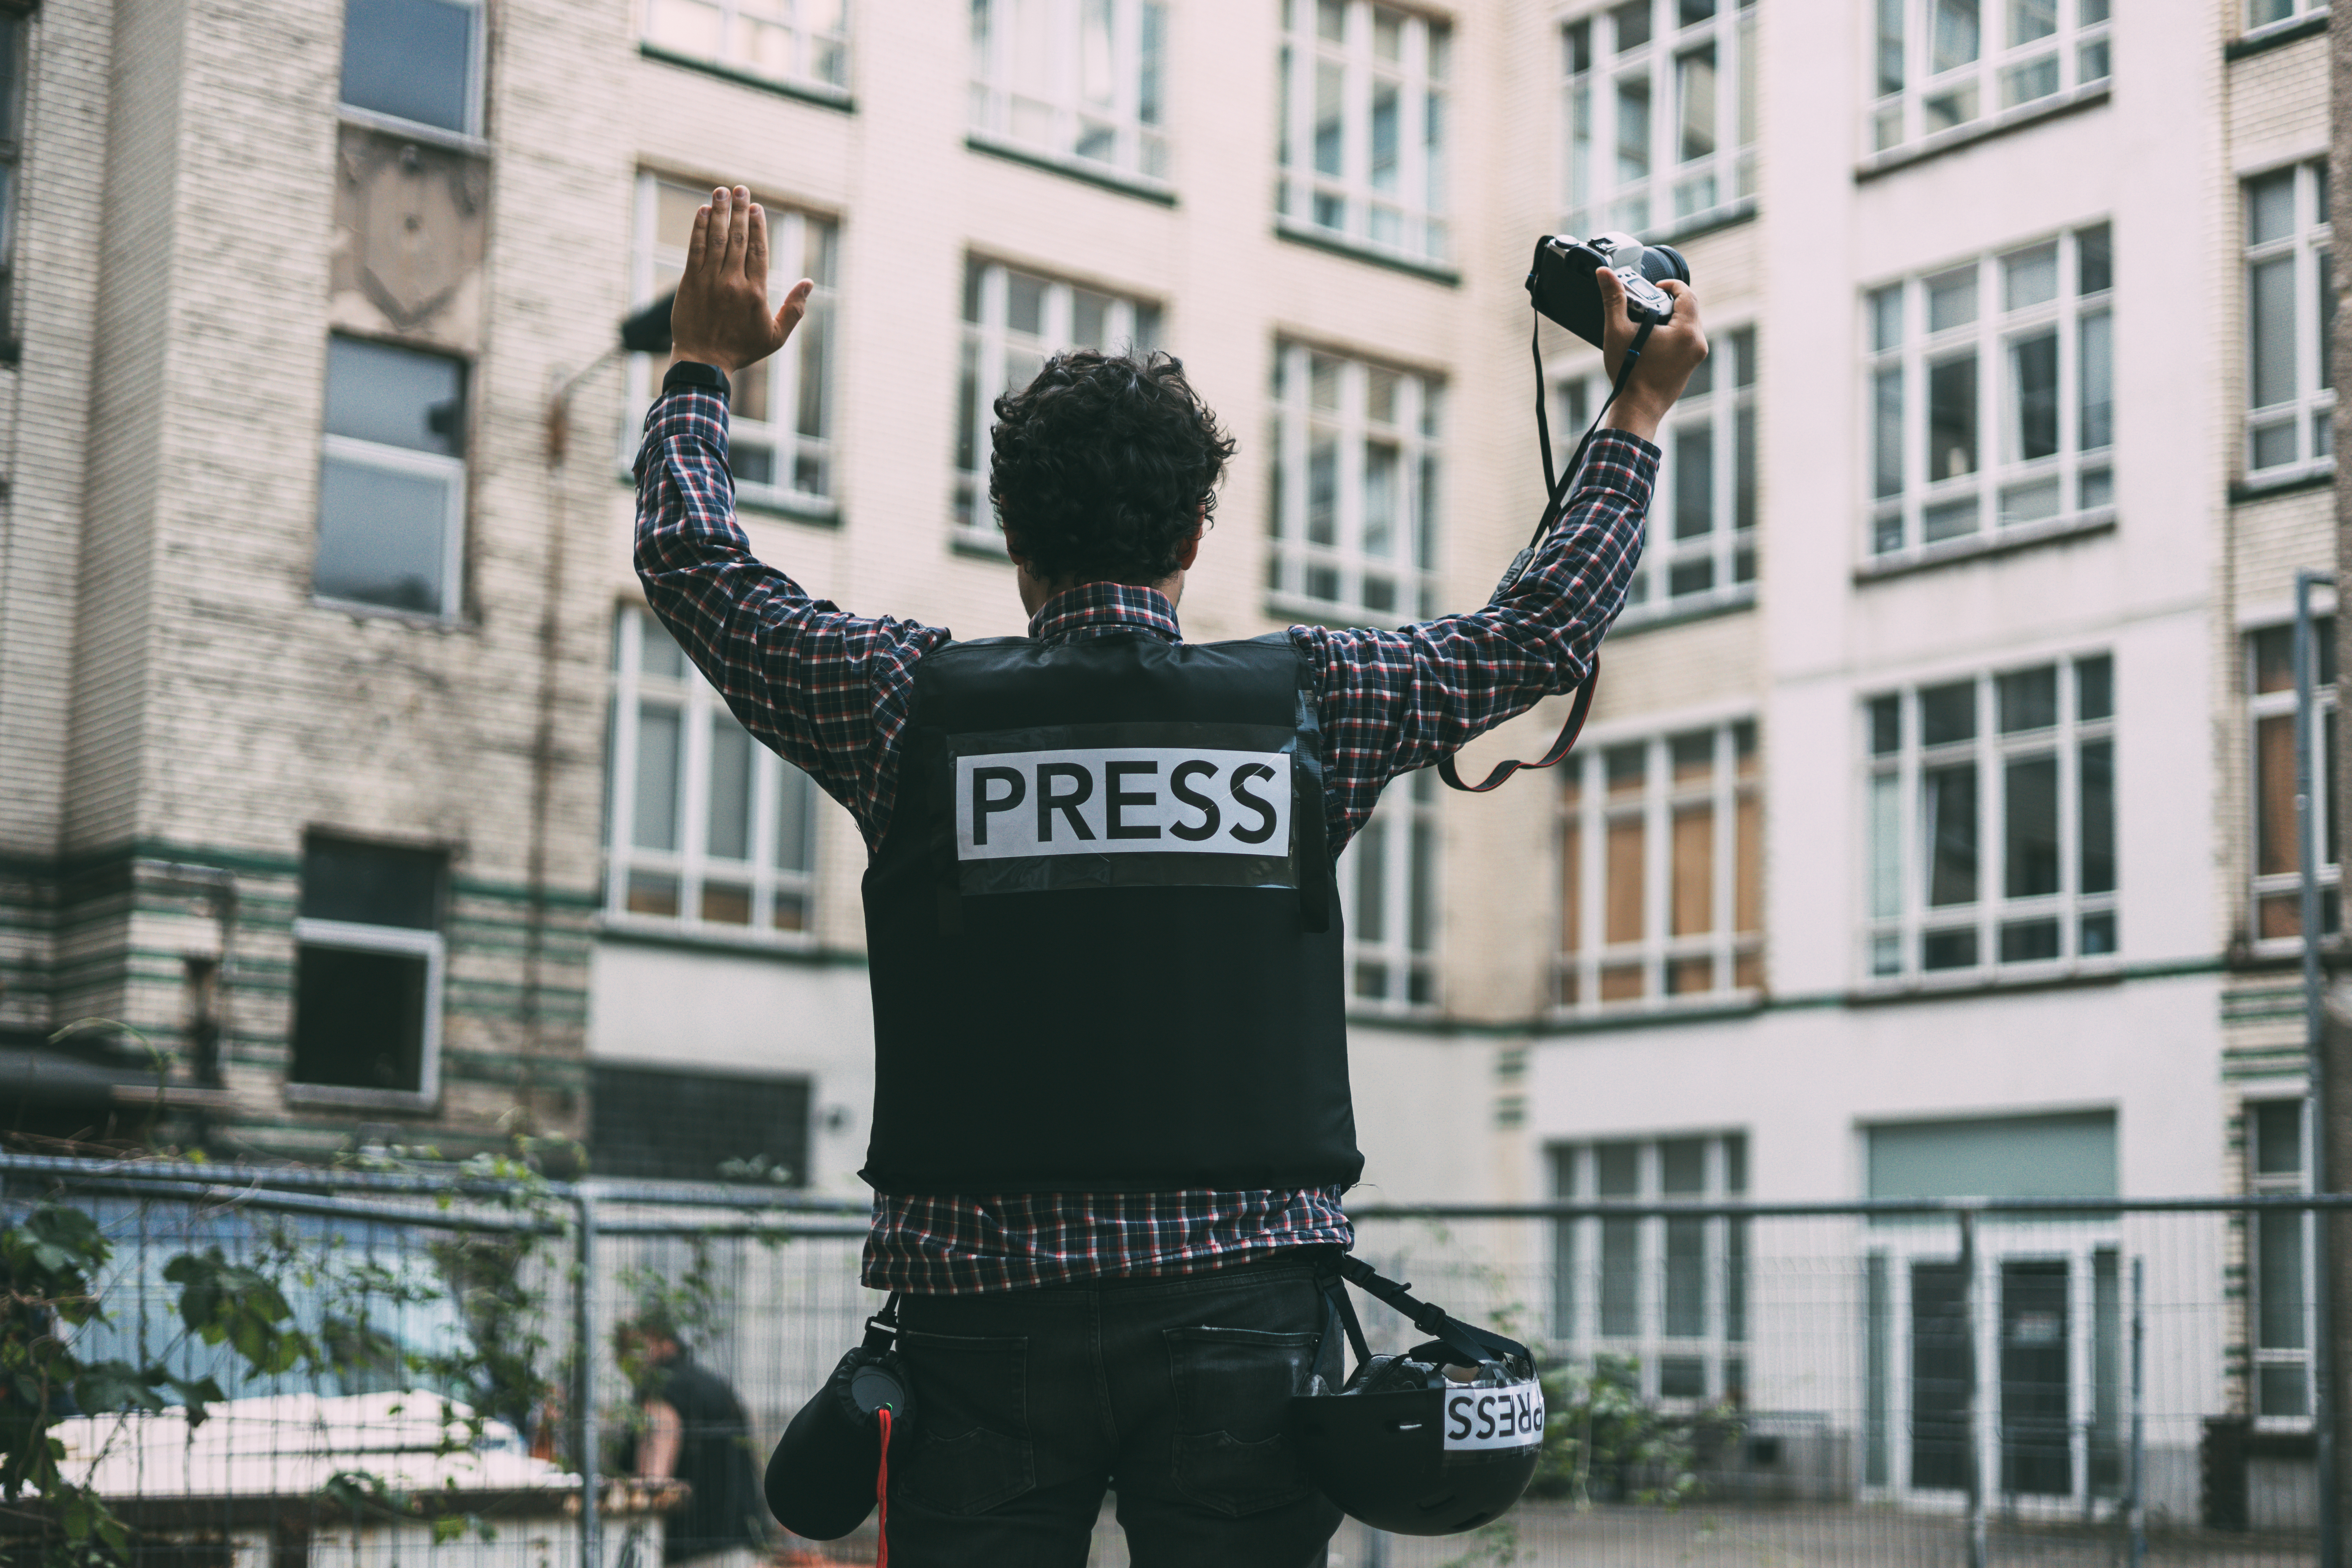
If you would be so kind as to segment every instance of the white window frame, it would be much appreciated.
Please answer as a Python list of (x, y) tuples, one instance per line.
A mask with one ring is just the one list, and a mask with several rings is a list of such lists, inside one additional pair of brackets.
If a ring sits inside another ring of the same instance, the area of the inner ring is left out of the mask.
[[(849, 99), (850, 0), (819, 0), (816, 8), (836, 11), (838, 26), (829, 27), (802, 19), (812, 8), (811, 0), (790, 0), (784, 7), (767, 0), (753, 24), (780, 29), (789, 35), (791, 65), (782, 71), (764, 69), (732, 50), (742, 0), (645, 0), (640, 16), (640, 38), (652, 48), (763, 79), (787, 83), (796, 89), (845, 101)], [(718, 52), (709, 52), (656, 36), (661, 12), (669, 7), (717, 13)], [(828, 47), (834, 69), (823, 69)], [(781, 9), (790, 13), (782, 18), (772, 14)]]
[[(1864, 840), (1857, 864), (1864, 868), (1859, 969), (1865, 990), (1879, 991), (2031, 981), (2081, 972), (2109, 972), (2119, 966), (2120, 829), (2116, 816), (2123, 793), (2116, 782), (2116, 668), (2108, 649), (2087, 649), (2013, 665), (1907, 683), (1896, 691), (1867, 693), (1859, 707), (1864, 772), (1859, 822)], [(2007, 894), (2005, 763), (2048, 753), (2057, 758), (2059, 892), (2012, 897)], [(1927, 767), (1973, 766), (1977, 796), (1977, 896), (1971, 903), (1928, 906), (1933, 854), (1925, 837), (1924, 775)], [(2081, 756), (2085, 743), (2107, 743), (2116, 888), (2084, 893)], [(1999, 728), (1998, 679), (2052, 666), (2057, 670), (2057, 719), (2053, 726), (2003, 734)], [(1973, 686), (1975, 729), (1972, 738), (1923, 748), (1920, 693), (1962, 683)], [(1999, 954), (2002, 925), (2055, 920), (2061, 939), (2055, 958), (2003, 960)], [(1923, 947), (1927, 935), (1973, 931), (1977, 952), (1974, 964), (1927, 968)], [(2108, 714), (2087, 721), (2078, 717), (2082, 667), (2108, 659)], [(1889, 698), (1896, 702), (1900, 729), (1895, 751), (1873, 752), (1873, 705)], [(2108, 951), (2086, 955), (2082, 951), (2085, 920), (2111, 919)]]
[[(1546, 1310), (1545, 1334), (1554, 1352), (1589, 1373), (1601, 1354), (1636, 1362), (1643, 1398), (1668, 1411), (1688, 1415), (1725, 1401), (1734, 1384), (1748, 1387), (1757, 1340), (1754, 1255), (1746, 1220), (1717, 1215), (1696, 1220), (1703, 1226), (1704, 1327), (1700, 1335), (1668, 1335), (1665, 1330), (1668, 1217), (1646, 1216), (1621, 1222), (1586, 1216), (1554, 1222), (1552, 1242), (1553, 1296)], [(1743, 1131), (1721, 1131), (1659, 1138), (1597, 1139), (1553, 1145), (1549, 1152), (1554, 1198), (1569, 1203), (1738, 1201), (1746, 1196), (1752, 1177), (1735, 1169), (1730, 1148), (1737, 1141), (1745, 1165), (1751, 1143)], [(1627, 1223), (1635, 1225), (1635, 1308), (1640, 1328), (1634, 1335), (1602, 1334), (1603, 1226)], [(1704, 1141), (1704, 1192), (1664, 1194), (1663, 1145), (1687, 1140)], [(1638, 1193), (1601, 1197), (1598, 1193), (1599, 1146), (1629, 1142), (1637, 1149)], [(1666, 1396), (1660, 1392), (1664, 1359), (1700, 1359), (1706, 1392), (1699, 1396)], [(1736, 1258), (1738, 1261), (1743, 1337), (1733, 1340), (1728, 1306)], [(1735, 1252), (1735, 1228), (1745, 1246)], [(1565, 1305), (1571, 1321), (1560, 1321)]]
[[(360, 1108), (431, 1110), (437, 1106), (446, 957), (446, 938), (438, 930), (297, 917), (290, 924), (298, 962), (300, 949), (310, 947), (424, 958), (426, 966), (418, 1089), (407, 1090), (313, 1084), (289, 1079), (282, 1088), (288, 1102)], [(291, 1040), (288, 1069), (291, 1070)]]
[[(1440, 508), (1442, 504), (1444, 384), (1437, 377), (1280, 340), (1276, 346), (1274, 469), (1272, 476), (1268, 611), (1324, 623), (1399, 625), (1438, 615)], [(1367, 445), (1376, 437), (1398, 449), (1388, 546), (1384, 554), (1367, 546)], [(1310, 455), (1317, 442), (1332, 442), (1334, 491), (1329, 541), (1312, 538)], [(1378, 397), (1392, 398), (1392, 419), (1383, 424), (1371, 418)], [(1333, 396), (1319, 406), (1316, 396), (1318, 374), (1325, 374)]]
[[(836, 516), (838, 289), (830, 278), (811, 274), (812, 225), (829, 231), (832, 266), (816, 268), (816, 274), (838, 272), (839, 226), (826, 216), (765, 202), (771, 247), (771, 304), (779, 308), (794, 282), (808, 275), (816, 282), (801, 325), (784, 349), (737, 374), (729, 416), (730, 458), (750, 447), (771, 453), (772, 480), (761, 483), (735, 475), (738, 501), (827, 521)], [(657, 244), (657, 213), (663, 186), (698, 206), (709, 192), (650, 172), (639, 172), (631, 265), (632, 299), (647, 301), (674, 289), (685, 260), (685, 249)], [(820, 353), (823, 428), (813, 436), (798, 432), (800, 385), (807, 356)], [(658, 394), (659, 378), (653, 354), (631, 355), (627, 374), (628, 406), (642, 411)], [(757, 420), (744, 416), (742, 389), (750, 377), (762, 378), (769, 417)], [(639, 419), (624, 429), (620, 460), (625, 470), (632, 468), (641, 437)], [(819, 483), (804, 489), (798, 482), (803, 464), (814, 466)]]
[[(1581, 236), (1616, 230), (1659, 240), (1754, 209), (1756, 186), (1756, 0), (1712, 0), (1709, 15), (1685, 24), (1681, 9), (1690, 0), (1631, 0), (1585, 10), (1561, 25), (1567, 185), (1562, 197), (1566, 232)], [(1705, 47), (1715, 50), (1714, 101), (1709, 108), (1717, 132), (1712, 148), (1686, 155), (1680, 146), (1682, 58)], [(1643, 130), (1645, 173), (1632, 175), (1622, 169), (1617, 85), (1638, 77), (1648, 80), (1650, 105)], [(1650, 10), (1649, 34), (1641, 43), (1617, 47), (1624, 12)]]
[[(2112, 229), (2102, 220), (1864, 290), (1861, 330), (1866, 355), (1859, 400), (1863, 416), (1862, 465), (1869, 533), (1862, 542), (1865, 560), (1876, 567), (1970, 552), (2018, 531), (2064, 531), (2102, 523), (2115, 517), (2115, 427), (2116, 416)], [(1931, 479), (1930, 373), (1970, 355), (1976, 363), (1975, 467), (1964, 474)], [(2012, 383), (2011, 347), (2052, 331), (2057, 343), (2056, 452), (2029, 459), (2020, 453), (2021, 412)], [(2004, 307), (2008, 268), (2055, 246), (2059, 282), (2053, 299), (2013, 309)], [(2086, 333), (2105, 336), (2108, 397), (2105, 431), (2087, 430), (2084, 400)], [(1900, 489), (1883, 491), (1880, 406), (1889, 379), (1899, 391)], [(1971, 277), (1976, 293), (1976, 315), (1966, 323), (1931, 332), (1930, 299), (1935, 290)], [(2080, 287), (2086, 239), (2108, 235), (2108, 288), (2085, 294)], [(2105, 434), (2105, 443), (2086, 449), (2085, 438)]]
[[(2320, 1328), (2316, 1316), (2313, 1246), (2316, 1211), (2286, 1212), (2256, 1210), (2246, 1232), (2245, 1343), (2249, 1361), (2246, 1409), (2253, 1413), (2256, 1428), (2268, 1431), (2305, 1432), (2313, 1428), (2315, 1392), (2311, 1384), (2313, 1352)], [(2299, 1089), (2293, 1093), (2250, 1094), (2242, 1105), (2246, 1191), (2256, 1194), (2310, 1194), (2310, 1177), (2314, 1129), (2309, 1095)], [(2261, 1345), (2262, 1279), (2260, 1228), (2273, 1224), (2291, 1224), (2299, 1230), (2303, 1284), (2302, 1347), (2271, 1348)], [(2298, 1110), (2298, 1168), (2294, 1173), (2259, 1172), (2259, 1127), (2256, 1108), (2265, 1103), (2294, 1103)], [(2261, 1374), (2264, 1366), (2298, 1368), (2303, 1373), (2305, 1415), (2272, 1415), (2262, 1411)]]
[[(1442, 924), (1443, 857), (1433, 772), (1423, 768), (1392, 782), (1366, 822), (1342, 851), (1335, 866), (1348, 957), (1347, 990), (1350, 1011), (1372, 1015), (1426, 1015), (1441, 1007), (1439, 952)], [(1378, 935), (1368, 937), (1361, 859), (1367, 842), (1378, 842), (1381, 851)], [(1416, 841), (1425, 847), (1418, 861), (1413, 851)]]
[[(1160, 346), (1162, 311), (1157, 302), (976, 255), (966, 256), (965, 297), (950, 518), (951, 537), (958, 547), (1002, 557), (1005, 543), (987, 493), (994, 398), (1026, 386), (1051, 354), (1070, 348), (1092, 348), (1108, 353), (1148, 352)], [(1015, 276), (1042, 288), (1041, 331), (1034, 335), (1012, 330), (1008, 301)], [(1080, 294), (1103, 301), (1105, 342), (1080, 343), (1074, 339)]]
[(467, 459), (331, 434), (321, 434), (321, 461), (441, 481), (445, 490), (438, 608), (422, 611), (313, 592), (313, 603), (358, 615), (406, 616), (452, 624), (459, 618), (464, 597), (461, 579), (466, 502)]
[[(2242, 37), (2253, 37), (2291, 27), (2308, 18), (2328, 16), (2330, 9), (2328, 0), (2245, 0)], [(2267, 16), (2262, 14), (2268, 8), (2278, 14)]]
[[(1864, 119), (1862, 145), (1885, 155), (1934, 138), (1960, 138), (2006, 121), (2034, 116), (2075, 99), (2105, 90), (2112, 76), (2111, 0), (1874, 0), (1860, 10), (1869, 38), (1863, 53)], [(1936, 21), (1946, 5), (1976, 5), (1978, 31), (1975, 58), (1937, 72), (1934, 47)], [(2053, 11), (2052, 32), (2020, 41), (2017, 37), (2020, 16), (2041, 4)]]
[[(1757, 446), (1757, 335), (1751, 324), (1710, 331), (1711, 353), (1695, 378), (1696, 391), (1686, 389), (1655, 441), (1663, 454), (1644, 523), (1644, 543), (1618, 625), (1629, 629), (1647, 622), (1748, 604), (1756, 599), (1759, 454)], [(1556, 458), (1565, 463), (1609, 388), (1596, 360), (1576, 374), (1554, 378)], [(1687, 436), (1706, 441), (1711, 467), (1710, 524), (1705, 532), (1678, 539), (1682, 442)], [(1704, 587), (1674, 588), (1703, 570), (1707, 580)]]
[[(725, 860), (709, 853), (711, 753), (714, 725), (739, 723), (718, 693), (683, 657), (676, 679), (647, 672), (645, 660), (648, 637), (666, 637), (648, 610), (625, 605), (617, 616), (604, 922), (610, 928), (675, 933), (685, 931), (723, 942), (803, 949), (816, 944), (822, 790), (753, 736), (750, 743), (752, 766), (748, 861)], [(640, 848), (635, 842), (640, 714), (647, 704), (676, 710), (681, 718), (676, 848)], [(784, 789), (804, 789), (805, 869), (793, 870), (775, 864)], [(701, 911), (705, 887), (714, 882), (750, 889), (749, 923), (704, 919)], [(678, 913), (672, 915), (635, 911), (629, 906), (634, 876), (673, 880)], [(775, 910), (784, 900), (797, 900), (802, 920), (798, 929), (775, 927)]]
[[(1168, 181), (1168, 134), (1165, 127), (1168, 7), (1159, 0), (971, 0), (971, 68), (969, 132), (975, 141), (1163, 189)], [(1043, 50), (1044, 84), (1021, 84), (1019, 53), (1024, 41)], [(1109, 156), (1097, 157), (1080, 150), (1090, 132), (1111, 136)], [(1089, 97), (1085, 87), (1090, 70), (1107, 74), (1110, 98)], [(1087, 54), (1097, 41), (1108, 58), (1090, 61)]]
[[(1285, 32), (1280, 58), (1282, 85), (1276, 224), (1286, 233), (1430, 266), (1444, 266), (1450, 255), (1445, 163), (1450, 22), (1367, 0), (1285, 0)], [(1392, 85), (1398, 92), (1396, 171), (1392, 188), (1375, 188), (1371, 122), (1376, 82)], [(1340, 154), (1337, 171), (1318, 170), (1315, 154), (1318, 73), (1326, 67), (1339, 74)], [(1376, 21), (1398, 27), (1397, 58), (1381, 58)], [(1341, 37), (1326, 41), (1321, 18), (1335, 8), (1341, 18)]]
[(338, 111), (341, 120), (473, 151), (480, 150), (484, 134), (488, 40), (487, 0), (445, 0), (472, 12), (466, 84), (466, 122), (461, 128), (446, 128), (340, 100), (340, 73), (338, 86)]
[[(2302, 951), (2301, 934), (2265, 938), (2262, 933), (2262, 906), (2272, 900), (2300, 900), (2299, 826), (2291, 819), (2286, 826), (2294, 868), (2265, 874), (2261, 868), (2262, 794), (2262, 731), (2265, 721), (2293, 725), (2297, 696), (2293, 684), (2270, 693), (2259, 690), (2257, 639), (2265, 634), (2293, 629), (2289, 626), (2255, 626), (2245, 629), (2242, 640), (2248, 725), (2246, 732), (2250, 838), (2247, 845), (2248, 899), (2245, 929), (2250, 948), (2259, 957), (2292, 958)], [(2330, 824), (2335, 823), (2341, 806), (2327, 762), (2328, 733), (2338, 710), (2338, 682), (2319, 678), (2319, 655), (2334, 638), (2332, 615), (2315, 618), (2315, 719), (2310, 738), (2316, 847), (2324, 933), (2332, 937), (2341, 929), (2340, 903), (2335, 926), (2326, 922), (2326, 900), (2340, 896), (2342, 863), (2326, 859)]]
[[(2332, 230), (2325, 206), (2328, 184), (2325, 157), (2245, 174), (2240, 183), (2242, 230), (2247, 239), (2242, 285), (2245, 291), (2246, 386), (2242, 460), (2248, 479), (2266, 486), (2333, 472), (2332, 412), (2336, 400), (2324, 338), (2332, 324), (2321, 321), (2324, 289), (2332, 272)], [(2256, 407), (2252, 281), (2257, 268), (2284, 260), (2292, 265), (2294, 385), (2291, 398)], [(2294, 216), (2289, 234), (2257, 244), (2252, 239), (2252, 186), (2292, 168)], [(2258, 437), (2287, 426), (2294, 430), (2293, 456), (2257, 467)]]
[[(1557, 823), (1562, 899), (1575, 898), (1573, 912), (1563, 907), (1555, 955), (1554, 1007), (1562, 1016), (1590, 1016), (1719, 1006), (1761, 994), (1762, 944), (1760, 888), (1757, 931), (1738, 931), (1741, 805), (1756, 805), (1759, 836), (1762, 779), (1753, 718), (1744, 716), (1687, 724), (1657, 733), (1591, 739), (1563, 763), (1562, 788)], [(1673, 935), (1673, 827), (1676, 814), (1702, 803), (1712, 810), (1711, 927), (1706, 931)], [(1643, 827), (1643, 930), (1632, 942), (1607, 941), (1608, 826), (1631, 817)], [(1673, 742), (1698, 736), (1711, 739), (1712, 761), (1706, 779), (1681, 784), (1673, 777)], [(1644, 780), (1640, 794), (1612, 799), (1607, 785), (1609, 756), (1630, 746), (1642, 749)], [(1674, 966), (1696, 961), (1710, 963), (1712, 983), (1702, 990), (1668, 994), (1667, 984)], [(1638, 996), (1603, 1001), (1602, 973), (1640, 972)], [(1754, 870), (1760, 879), (1762, 847), (1759, 837)], [(1565, 885), (1572, 863), (1577, 887)], [(1567, 942), (1571, 923), (1578, 940)]]

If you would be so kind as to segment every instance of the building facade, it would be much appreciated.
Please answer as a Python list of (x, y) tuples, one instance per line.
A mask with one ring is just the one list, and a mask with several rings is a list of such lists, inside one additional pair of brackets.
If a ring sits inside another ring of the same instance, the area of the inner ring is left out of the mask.
[[(974, 0), (966, 7), (817, 0), (56, 1), (0, 13), (8, 447), (0, 582), (0, 1005), (20, 1132), (62, 1135), (149, 1121), (226, 1152), (318, 1159), (371, 1142), (468, 1152), (562, 1133), (605, 1172), (855, 1188), (872, 1084), (856, 833), (846, 814), (739, 728), (646, 613), (632, 574), (630, 456), (658, 366), (614, 350), (614, 323), (667, 288), (709, 185), (747, 184), (774, 214), (779, 286), (815, 279), (814, 309), (786, 353), (740, 379), (732, 416), (740, 507), (755, 547), (824, 599), (989, 636), (1024, 624), (983, 490), (989, 399), (1066, 344), (1168, 347), (1243, 442), (1182, 608), (1190, 637), (1248, 637), (1299, 620), (1391, 623), (1480, 601), (1540, 503), (1520, 280), (1535, 235), (1623, 228), (1685, 250), (1716, 347), (1668, 426), (1644, 563), (1576, 757), (1476, 800), (1400, 780), (1342, 866), (1365, 1200), (2182, 1194), (2304, 1181), (2290, 686), (2280, 651), (2296, 569), (2333, 566), (2326, 11), (2308, 1), (1859, 0), (1802, 14), (1765, 0), (1482, 1), (1448, 9), (1349, 0)], [(1563, 1237), (1553, 1337), (1577, 1353), (1638, 1348), (1652, 1398), (1793, 1408), (1800, 1369), (1753, 1354), (1725, 1289), (1682, 1313), (1603, 1288), (1612, 1269), (1691, 1247), (1727, 1280), (1739, 1232), (1658, 1226)], [(2087, 1220), (2053, 1244), (1986, 1240), (1978, 1288), (2057, 1300), (2071, 1446), (2017, 1472), (2024, 1496), (2098, 1500), (2122, 1232)], [(2231, 1245), (2250, 1306), (2184, 1399), (2295, 1441), (2309, 1428), (2309, 1323), (2261, 1304), (2301, 1298), (2304, 1237), (2242, 1229)], [(1852, 1490), (1928, 1500), (1949, 1491), (1951, 1456), (1895, 1438), (1936, 1416), (1901, 1373), (1843, 1386)], [(1886, 1368), (1910, 1366), (1951, 1284), (1948, 1249), (1870, 1234), (1849, 1259)], [(1563, 451), (1600, 399), (1596, 353), (1544, 326), (1540, 373)], [(1472, 747), (1465, 769), (1541, 747), (1558, 702)], [(2173, 1485), (2193, 1488), (2194, 1436), (2169, 1435)]]

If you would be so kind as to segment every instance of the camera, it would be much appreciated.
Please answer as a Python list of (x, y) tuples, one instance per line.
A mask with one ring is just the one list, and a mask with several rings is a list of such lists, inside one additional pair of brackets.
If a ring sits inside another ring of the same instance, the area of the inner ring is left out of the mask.
[(1536, 310), (1598, 348), (1603, 343), (1601, 294), (1593, 271), (1604, 266), (1616, 273), (1625, 288), (1629, 312), (1637, 323), (1648, 318), (1662, 325), (1673, 317), (1673, 300), (1658, 284), (1670, 279), (1688, 284), (1691, 274), (1685, 258), (1670, 245), (1646, 245), (1629, 234), (1610, 233), (1585, 239), (1561, 235), (1545, 236), (1538, 242), (1526, 285)]

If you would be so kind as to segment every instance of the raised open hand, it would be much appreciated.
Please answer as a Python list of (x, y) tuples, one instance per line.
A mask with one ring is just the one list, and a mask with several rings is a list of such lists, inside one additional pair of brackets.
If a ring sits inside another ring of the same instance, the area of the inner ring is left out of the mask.
[(804, 315), (814, 283), (805, 278), (794, 285), (781, 306), (771, 314), (768, 304), (769, 247), (765, 213), (742, 186), (715, 189), (711, 199), (696, 213), (686, 264), (671, 310), (672, 361), (710, 363), (731, 374), (780, 349)]

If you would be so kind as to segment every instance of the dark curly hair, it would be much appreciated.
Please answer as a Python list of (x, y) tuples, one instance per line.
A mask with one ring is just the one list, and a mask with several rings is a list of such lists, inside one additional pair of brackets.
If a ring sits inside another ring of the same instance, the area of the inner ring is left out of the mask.
[(1153, 584), (1174, 574), (1184, 541), (1214, 511), (1214, 488), (1236, 446), (1186, 380), (1181, 361), (1160, 351), (1135, 357), (1076, 349), (1052, 356), (1026, 387), (995, 399), (990, 489), (1009, 549), (1024, 560), (1032, 575), (1047, 583), (1083, 579)]

